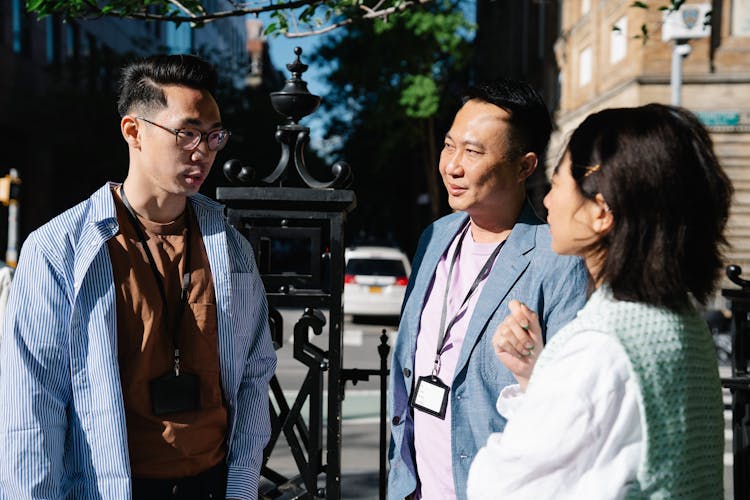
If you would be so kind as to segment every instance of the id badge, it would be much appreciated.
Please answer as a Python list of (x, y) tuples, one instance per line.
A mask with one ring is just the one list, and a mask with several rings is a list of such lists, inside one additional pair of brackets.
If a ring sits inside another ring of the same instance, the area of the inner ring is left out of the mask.
[(151, 381), (150, 386), (152, 409), (153, 414), (158, 416), (162, 415), (196, 410), (200, 409), (200, 393), (199, 378), (197, 375), (183, 372), (176, 376), (173, 371), (169, 371), (168, 373)]
[(444, 420), (446, 413), (448, 400), (448, 396), (450, 388), (446, 385), (436, 376), (421, 376), (418, 380), (410, 401), (411, 406), (416, 409)]

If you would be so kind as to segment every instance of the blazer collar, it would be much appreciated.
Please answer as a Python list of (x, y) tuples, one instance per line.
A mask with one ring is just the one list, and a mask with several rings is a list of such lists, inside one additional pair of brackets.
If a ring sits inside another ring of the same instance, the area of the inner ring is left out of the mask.
[[(468, 360), (474, 345), (484, 332), (490, 318), (507, 297), (515, 282), (528, 266), (530, 261), (528, 255), (535, 247), (537, 225), (543, 224), (528, 201), (524, 205), (520, 214), (485, 283), (472, 315), (456, 369), (457, 375)], [(428, 244), (414, 286), (413, 297), (403, 315), (412, 315), (414, 324), (418, 325), (423, 306), (439, 262), (468, 219), (468, 214), (462, 212), (450, 215), (432, 227), (432, 241)]]

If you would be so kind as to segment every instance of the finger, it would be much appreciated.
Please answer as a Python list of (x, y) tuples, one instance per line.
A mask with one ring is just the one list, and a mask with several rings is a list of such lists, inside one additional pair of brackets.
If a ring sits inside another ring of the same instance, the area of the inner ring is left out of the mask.
[(505, 323), (508, 334), (507, 335), (508, 341), (512, 343), (516, 350), (523, 356), (530, 356), (536, 344), (536, 342), (530, 333), (527, 329), (527, 325), (519, 323), (514, 317), (507, 317)]
[(504, 323), (499, 326), (493, 339), (493, 346), (496, 354), (507, 353), (514, 357), (522, 359), (524, 356), (523, 351), (525, 351), (522, 346), (517, 347), (514, 334), (510, 330), (507, 325)]
[(542, 343), (542, 332), (540, 323), (537, 314), (522, 302), (514, 299), (509, 304), (512, 315), (524, 329), (530, 332), (535, 344), (539, 344)]
[(531, 349), (535, 343), (528, 331), (523, 328), (513, 316), (507, 316), (499, 330), (499, 336), (498, 343), (501, 345), (512, 345), (514, 355), (523, 357), (531, 355)]

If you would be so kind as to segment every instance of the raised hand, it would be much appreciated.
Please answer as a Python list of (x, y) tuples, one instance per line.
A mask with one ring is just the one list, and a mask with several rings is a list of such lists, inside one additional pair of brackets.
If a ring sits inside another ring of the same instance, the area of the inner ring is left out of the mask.
[(543, 344), (541, 328), (537, 314), (518, 300), (510, 300), (509, 307), (511, 314), (506, 317), (496, 330), (492, 340), (495, 353), (501, 361), (513, 374), (524, 392), (537, 358), (543, 349)]

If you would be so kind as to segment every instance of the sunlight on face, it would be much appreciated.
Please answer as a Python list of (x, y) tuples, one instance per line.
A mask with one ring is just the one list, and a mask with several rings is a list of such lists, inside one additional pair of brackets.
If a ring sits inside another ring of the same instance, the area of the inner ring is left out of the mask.
[(548, 211), (548, 221), (552, 237), (552, 248), (556, 253), (564, 255), (576, 255), (587, 257), (590, 246), (601, 237), (594, 229), (593, 213), (597, 207), (595, 202), (585, 197), (572, 176), (570, 155), (567, 151), (551, 179), (551, 190), (544, 199), (544, 205)]

